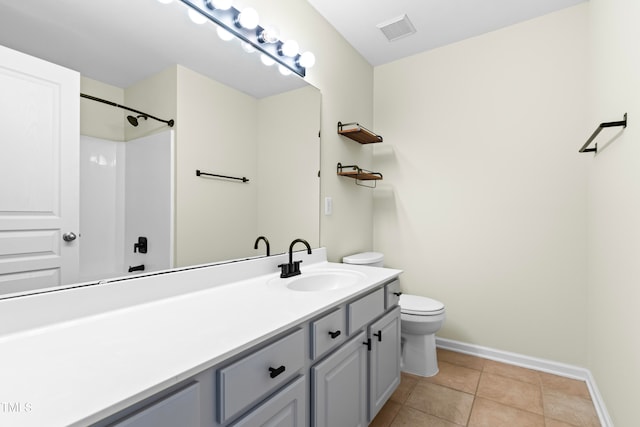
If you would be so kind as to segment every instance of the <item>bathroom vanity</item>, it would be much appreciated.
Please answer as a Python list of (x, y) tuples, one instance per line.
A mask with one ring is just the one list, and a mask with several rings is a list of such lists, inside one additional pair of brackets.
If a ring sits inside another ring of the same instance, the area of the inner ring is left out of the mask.
[(399, 270), (326, 263), (326, 252), (321, 247), (309, 255), (299, 251), (293, 258), (303, 260), (301, 275), (281, 280), (277, 266), (287, 258), (287, 254), (184, 270), (0, 301), (0, 379), (0, 400), (18, 404), (16, 412), (0, 412), (0, 424), (20, 426), (94, 425), (141, 426), (366, 426), (395, 390), (400, 380), (400, 311), (397, 304)]

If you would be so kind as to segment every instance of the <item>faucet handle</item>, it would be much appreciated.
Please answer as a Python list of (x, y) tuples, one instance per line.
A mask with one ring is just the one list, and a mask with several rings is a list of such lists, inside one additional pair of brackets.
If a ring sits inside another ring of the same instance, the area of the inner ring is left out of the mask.
[(292, 263), (286, 263), (278, 265), (279, 268), (281, 268), (281, 273), (280, 278), (286, 278), (302, 274), (300, 273), (300, 263), (303, 261), (301, 260), (297, 261), (293, 261)]

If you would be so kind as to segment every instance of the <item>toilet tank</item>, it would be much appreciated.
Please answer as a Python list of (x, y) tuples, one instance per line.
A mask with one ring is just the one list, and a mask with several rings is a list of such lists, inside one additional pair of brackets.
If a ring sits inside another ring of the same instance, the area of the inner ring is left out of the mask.
[(373, 252), (365, 252), (363, 253), (359, 253), (343, 257), (342, 261), (347, 264), (362, 265), (378, 267), (383, 267), (384, 257), (383, 253)]

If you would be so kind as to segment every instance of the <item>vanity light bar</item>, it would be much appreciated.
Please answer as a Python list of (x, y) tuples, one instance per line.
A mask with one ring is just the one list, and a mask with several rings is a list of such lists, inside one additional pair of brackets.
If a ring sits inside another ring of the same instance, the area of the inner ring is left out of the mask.
[(279, 40), (274, 43), (270, 43), (266, 42), (261, 39), (264, 28), (259, 25), (255, 28), (250, 30), (243, 27), (238, 24), (238, 17), (241, 12), (233, 7), (226, 9), (216, 9), (211, 1), (205, 0), (179, 0), (184, 4), (198, 12), (243, 41), (249, 44), (281, 65), (302, 77), (306, 75), (306, 69), (299, 62), (301, 56), (299, 53), (294, 57), (285, 56), (282, 51), (283, 42)]

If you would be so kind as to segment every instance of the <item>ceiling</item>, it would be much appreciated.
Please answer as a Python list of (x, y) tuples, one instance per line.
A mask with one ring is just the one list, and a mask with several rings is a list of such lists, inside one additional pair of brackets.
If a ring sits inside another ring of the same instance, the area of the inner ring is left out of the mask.
[[(0, 0), (0, 44), (81, 72), (84, 76), (122, 88), (126, 88), (175, 64), (179, 64), (258, 98), (305, 86), (305, 81), (295, 76), (281, 76), (276, 67), (265, 68), (256, 54), (248, 55), (239, 46), (238, 41), (224, 42), (217, 37), (214, 24), (195, 25), (186, 17), (186, 7), (179, 0), (165, 6), (156, 0), (111, 0), (107, 1), (51, 0)], [(306, 0), (314, 7), (374, 66), (458, 41), (580, 3), (586, 0)], [(416, 30), (415, 34), (390, 43), (376, 25), (405, 14), (409, 16)]]
[[(353, 46), (371, 65), (376, 66), (492, 31), (581, 3), (587, 0), (306, 0)], [(416, 30), (415, 34), (390, 42), (376, 25), (393, 20), (406, 14)]]
[(306, 82), (295, 75), (282, 76), (276, 67), (264, 67), (257, 54), (247, 54), (241, 49), (238, 41), (224, 42), (215, 33), (216, 24), (196, 25), (187, 18), (186, 6), (178, 1), (165, 5), (155, 0), (110, 0), (106, 1), (86, 0), (0, 0), (0, 44), (78, 71), (84, 76), (122, 88), (126, 88), (173, 65), (178, 64), (258, 98), (305, 86)]

